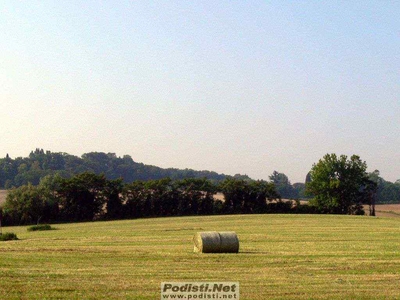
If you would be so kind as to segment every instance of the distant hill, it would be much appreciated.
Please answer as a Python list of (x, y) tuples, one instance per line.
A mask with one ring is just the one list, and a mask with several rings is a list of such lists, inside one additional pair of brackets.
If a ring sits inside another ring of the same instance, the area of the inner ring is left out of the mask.
[[(214, 182), (218, 182), (226, 178), (227, 175), (205, 170), (201, 171), (186, 169), (169, 168), (165, 169), (159, 167), (136, 162), (128, 154), (118, 158), (115, 153), (92, 152), (84, 154), (80, 157), (61, 152), (52, 152), (37, 148), (26, 157), (20, 157), (13, 159), (7, 154), (5, 158), (0, 158), (0, 188), (9, 188), (13, 186), (17, 187), (26, 184), (31, 183), (37, 185), (44, 176), (58, 174), (64, 177), (69, 177), (75, 174), (86, 172), (93, 172), (97, 174), (104, 173), (108, 179), (122, 178), (126, 182), (131, 182), (137, 180), (151, 180), (164, 178), (168, 177), (172, 179), (197, 178), (206, 178)], [(232, 177), (251, 179), (246, 175), (242, 175), (238, 174)]]

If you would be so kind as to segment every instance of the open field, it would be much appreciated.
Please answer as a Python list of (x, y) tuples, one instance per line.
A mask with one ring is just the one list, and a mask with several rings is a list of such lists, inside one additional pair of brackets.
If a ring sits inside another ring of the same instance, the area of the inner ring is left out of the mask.
[(400, 217), (400, 204), (382, 204), (380, 205), (376, 205), (376, 214), (377, 216), (388, 217)]
[[(54, 225), (58, 230), (35, 232), (27, 232), (26, 227), (3, 228), (3, 232), (8, 231), (16, 232), (21, 241), (0, 242), (0, 299), (160, 299), (160, 282), (165, 281), (240, 281), (240, 299), (399, 299), (400, 265), (400, 218), (379, 218), (354, 216), (312, 215), (233, 215), (219, 216), (164, 218)], [(206, 230), (233, 230), (237, 232), (241, 243), (239, 254), (193, 254), (192, 238), (195, 232)]]

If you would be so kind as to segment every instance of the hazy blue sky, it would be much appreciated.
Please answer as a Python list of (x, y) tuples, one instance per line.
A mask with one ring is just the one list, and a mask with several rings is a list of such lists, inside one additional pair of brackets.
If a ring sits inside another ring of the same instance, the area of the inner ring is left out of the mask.
[(1, 0), (0, 6), (0, 100), (2, 105), (0, 123), (0, 158), (8, 152), (11, 157), (26, 156), (35, 148), (80, 155), (92, 151), (114, 152), (119, 156), (130, 154), (135, 161), (166, 167), (205, 169), (233, 175), (241, 172), (257, 179), (266, 179), (275, 170), (285, 173), (292, 182), (303, 182), (312, 165), (326, 153), (357, 154), (368, 163), (369, 171), (379, 168), (382, 177), (393, 182), (400, 177), (400, 1), (155, 1), (14, 1)]

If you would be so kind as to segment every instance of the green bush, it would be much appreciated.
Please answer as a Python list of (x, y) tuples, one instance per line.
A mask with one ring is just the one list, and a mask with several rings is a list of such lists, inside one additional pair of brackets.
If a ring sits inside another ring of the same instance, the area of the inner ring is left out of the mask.
[(16, 240), (18, 240), (18, 239), (15, 233), (11, 233), (7, 232), (8, 233), (0, 234), (0, 241)]
[(41, 231), (47, 230), (51, 230), (55, 229), (53, 228), (48, 224), (40, 224), (42, 225), (37, 225), (31, 226), (26, 229), (29, 231)]

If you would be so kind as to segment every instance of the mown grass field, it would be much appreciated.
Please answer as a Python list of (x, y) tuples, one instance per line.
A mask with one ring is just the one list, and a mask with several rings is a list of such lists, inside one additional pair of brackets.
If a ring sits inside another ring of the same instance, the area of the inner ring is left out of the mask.
[[(160, 282), (165, 281), (240, 281), (240, 299), (400, 299), (400, 219), (349, 216), (317, 215), (234, 215), (221, 216), (166, 218), (54, 225), (58, 230), (35, 232), (28, 232), (25, 227), (3, 228), (3, 232), (10, 231), (17, 233), (19, 241), (0, 242), (0, 299), (160, 299)], [(239, 254), (193, 254), (192, 238), (195, 232), (207, 230), (235, 230), (241, 242)]]

